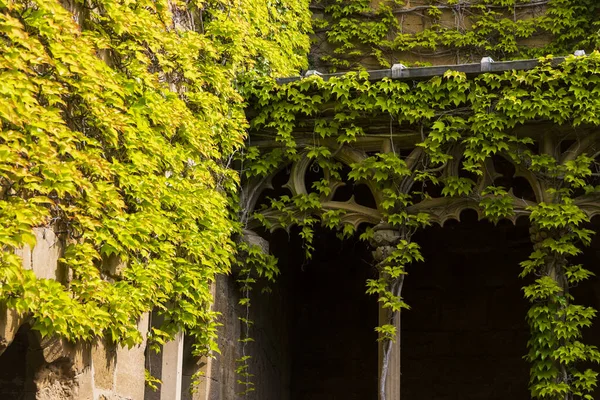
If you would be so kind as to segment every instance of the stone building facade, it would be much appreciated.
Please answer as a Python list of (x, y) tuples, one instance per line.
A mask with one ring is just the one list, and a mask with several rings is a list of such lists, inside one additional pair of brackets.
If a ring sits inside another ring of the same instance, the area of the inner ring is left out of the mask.
[[(374, 265), (381, 253), (398, 239), (396, 233), (380, 223), (379, 194), (370, 184), (357, 185), (346, 181), (338, 183), (323, 202), (324, 208), (345, 210), (344, 221), (359, 229), (367, 223), (378, 230), (371, 247), (353, 240), (341, 241), (327, 231), (317, 231), (315, 257), (308, 263), (302, 263), (301, 244), (295, 232), (265, 232), (250, 223), (247, 239), (278, 256), (283, 274), (269, 294), (253, 293), (253, 306), (249, 312), (238, 304), (240, 293), (234, 276), (220, 276), (213, 286), (215, 311), (220, 312), (219, 345), (221, 353), (214, 358), (202, 359), (192, 357), (189, 342), (183, 334), (165, 345), (158, 355), (146, 349), (146, 336), (156, 317), (146, 313), (138, 324), (145, 341), (132, 348), (122, 348), (102, 339), (92, 343), (70, 343), (54, 338), (43, 338), (12, 310), (0, 310), (0, 399), (147, 400), (376, 400), (381, 354), (373, 329), (385, 315), (379, 310), (376, 299), (364, 295), (364, 280), (377, 274)], [(523, 317), (525, 308), (516, 264), (525, 258), (531, 247), (529, 228), (523, 218), (530, 203), (544, 198), (544, 187), (531, 173), (499, 157), (488, 166), (494, 179), (500, 179), (515, 199), (516, 213), (513, 220), (496, 228), (479, 220), (477, 205), (470, 201), (443, 198), (432, 191), (430, 200), (413, 207), (430, 213), (438, 225), (421, 234), (427, 264), (411, 272), (414, 281), (406, 287), (406, 301), (421, 312), (405, 313), (397, 323), (399, 345), (392, 349), (386, 400), (402, 400), (527, 399), (527, 366), (521, 359), (526, 350), (527, 330)], [(244, 188), (243, 194), (248, 213), (270, 195), (306, 193), (323, 172), (313, 170), (305, 153), (299, 160)], [(409, 162), (419, 159), (417, 132), (402, 132), (390, 140), (385, 121), (368, 125), (368, 134), (352, 146), (329, 145), (346, 167), (376, 152), (402, 151)], [(68, 282), (68, 273), (57, 263), (65, 244), (50, 228), (38, 228), (36, 247), (19, 250), (24, 269), (32, 269), (39, 278)], [(543, 133), (542, 149), (566, 159), (585, 152), (596, 155), (600, 154), (600, 135), (596, 129), (566, 132), (550, 126), (521, 127)], [(452, 67), (392, 68), (371, 73), (373, 81), (384, 77), (411, 80), (440, 75), (450, 68), (471, 73), (531, 68), (536, 62), (494, 63), (484, 60)], [(427, 27), (428, 19), (417, 12), (429, 2), (410, 1), (404, 6), (412, 12), (399, 13), (404, 29), (415, 33)], [(243, 355), (251, 355), (249, 366), (255, 390), (242, 397), (236, 361)], [(442, 57), (412, 53), (408, 60), (446, 66), (469, 61), (448, 53)], [(594, 278), (579, 290), (586, 303), (600, 308), (600, 279)], [(600, 213), (600, 201), (582, 196), (578, 204), (592, 217)], [(462, 19), (449, 9), (442, 9), (441, 23), (469, 25), (468, 18)], [(253, 319), (253, 341), (243, 346), (244, 329), (239, 317)], [(596, 241), (582, 257), (587, 263), (597, 263), (600, 252), (600, 242)], [(539, 6), (519, 10), (515, 18), (526, 18), (545, 10), (541, 1)], [(163, 382), (155, 391), (145, 384), (145, 370)], [(462, 175), (460, 163), (449, 163), (444, 174)], [(106, 260), (107, 276), (123, 267), (114, 260)], [(600, 332), (597, 326), (585, 334), (597, 345)], [(201, 370), (204, 376), (199, 385), (193, 385), (191, 376)], [(257, 140), (259, 148), (273, 146), (272, 140)], [(545, 43), (545, 38), (533, 38), (530, 45)], [(277, 218), (275, 210), (266, 217)]]
[[(288, 233), (277, 228), (277, 210), (262, 211), (275, 225), (268, 233), (251, 222), (245, 239), (278, 257), (282, 274), (268, 294), (257, 288), (252, 295), (253, 306), (248, 310), (238, 304), (241, 295), (234, 276), (220, 276), (213, 286), (214, 310), (220, 312), (219, 345), (221, 352), (215, 358), (203, 359), (192, 357), (189, 340), (182, 335), (165, 345), (159, 354), (147, 350), (145, 341), (129, 350), (100, 339), (93, 343), (72, 344), (56, 338), (43, 338), (12, 311), (4, 309), (0, 324), (2, 339), (0, 359), (0, 397), (37, 399), (144, 400), (308, 400), (345, 399), (376, 400), (381, 356), (373, 328), (387, 315), (379, 310), (375, 297), (365, 295), (364, 281), (377, 275), (376, 262), (398, 239), (398, 233), (380, 223), (379, 194), (369, 182), (359, 184), (346, 180), (332, 183), (332, 193), (322, 200), (324, 208), (345, 210), (344, 221), (360, 230), (369, 225), (376, 230), (371, 246), (354, 239), (341, 240), (329, 231), (317, 229), (313, 260), (304, 260), (301, 240), (293, 227)], [(428, 212), (435, 224), (417, 235), (427, 261), (411, 270), (404, 296), (411, 307), (397, 322), (399, 346), (393, 347), (386, 390), (388, 400), (402, 400), (463, 399), (467, 391), (473, 399), (528, 399), (528, 366), (521, 356), (526, 352), (528, 329), (524, 319), (528, 304), (522, 297), (518, 263), (531, 252), (532, 244), (526, 206), (545, 197), (545, 185), (526, 169), (496, 156), (487, 165), (490, 175), (476, 179), (479, 188), (493, 181), (508, 188), (515, 204), (515, 216), (496, 225), (480, 221), (480, 208), (470, 199), (445, 198), (431, 188), (430, 198), (411, 207)], [(272, 195), (306, 193), (325, 172), (312, 168), (310, 159), (303, 152), (298, 160), (245, 187), (242, 198), (251, 211)], [(402, 132), (392, 138), (378, 133), (383, 128), (371, 122), (366, 135), (350, 146), (332, 145), (336, 159), (347, 166), (376, 152), (399, 151), (406, 155), (407, 163), (418, 159), (420, 149), (413, 146), (420, 139), (413, 134)], [(551, 125), (519, 128), (536, 132), (541, 148), (564, 160), (583, 153), (600, 155), (600, 134), (592, 127), (569, 132)], [(58, 262), (65, 243), (49, 228), (37, 228), (37, 246), (18, 250), (24, 268), (33, 270), (38, 277), (68, 282), (69, 277)], [(444, 67), (475, 73), (532, 67), (537, 61), (507, 62), (490, 65), (483, 63)], [(373, 71), (373, 80), (387, 75), (401, 79), (443, 74), (439, 67)], [(575, 289), (586, 305), (600, 307), (600, 280), (596, 277)], [(592, 218), (591, 229), (599, 230), (600, 201), (585, 195), (574, 200)], [(236, 360), (245, 355), (253, 356), (247, 363), (254, 390), (243, 396)], [(596, 239), (579, 259), (587, 265), (596, 265), (600, 254), (600, 242)], [(147, 314), (139, 320), (139, 329), (145, 338), (150, 327), (157, 323), (156, 316)], [(239, 317), (252, 319), (252, 341), (244, 345), (240, 341), (246, 334)], [(459, 161), (446, 164), (444, 174), (460, 176), (463, 172)], [(145, 370), (163, 382), (156, 391), (145, 385)], [(583, 333), (592, 344), (600, 345), (599, 325)], [(107, 279), (122, 267), (116, 260), (106, 260)], [(191, 377), (200, 370), (205, 377), (195, 386)], [(269, 147), (269, 140), (257, 144)]]

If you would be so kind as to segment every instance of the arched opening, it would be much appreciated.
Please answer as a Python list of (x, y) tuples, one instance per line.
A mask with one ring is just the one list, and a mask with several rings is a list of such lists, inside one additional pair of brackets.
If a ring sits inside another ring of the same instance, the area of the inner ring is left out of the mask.
[[(378, 306), (376, 297), (366, 295), (366, 279), (376, 276), (369, 247), (358, 239), (358, 235), (350, 239), (339, 240), (335, 232), (315, 227), (314, 248), (311, 259), (307, 260), (298, 229), (293, 229), (289, 236), (284, 230), (278, 230), (268, 236), (272, 253), (277, 256), (282, 273), (271, 293), (266, 295), (257, 294), (253, 301), (253, 307), (256, 311), (252, 333), (257, 341), (252, 342), (254, 371), (261, 370), (281, 383), (277, 388), (272, 385), (268, 393), (258, 384), (253, 398), (265, 400), (377, 400), (378, 347), (377, 336), (374, 329), (378, 323)], [(276, 366), (278, 376), (271, 370)], [(267, 295), (268, 300), (260, 300)]]
[(377, 376), (377, 337), (374, 331), (378, 316), (376, 299), (365, 295), (365, 280), (374, 275), (370, 253), (364, 244), (355, 240), (343, 241), (336, 238), (335, 233), (325, 230), (317, 232), (315, 249), (312, 260), (305, 263), (293, 262), (291, 289), (293, 296), (293, 318), (291, 334), (292, 361), (291, 366), (291, 400), (376, 400)]
[(523, 358), (527, 351), (526, 344), (530, 334), (525, 317), (529, 306), (520, 289), (527, 283), (519, 277), (520, 269), (519, 263), (527, 258), (532, 250), (527, 223), (514, 225), (508, 221), (502, 221), (496, 226), (488, 222), (479, 222), (474, 211), (462, 212), (461, 221), (448, 221), (444, 227), (432, 226), (415, 235), (413, 239), (421, 246), (426, 262), (409, 266), (403, 294), (411, 309), (402, 313), (401, 355), (402, 361), (402, 400), (481, 400), (528, 400), (529, 365)]
[[(594, 319), (591, 327), (584, 328), (582, 331), (583, 335), (582, 342), (600, 348), (600, 319), (598, 316), (600, 312), (600, 237), (600, 216), (595, 216), (586, 227), (596, 232), (589, 247), (585, 247), (580, 255), (571, 260), (571, 264), (581, 264), (587, 269), (591, 271), (594, 275), (570, 289), (570, 294), (573, 294), (575, 304), (591, 307), (598, 311)], [(598, 364), (591, 363), (583, 363), (578, 366), (580, 371), (590, 368), (598, 373), (599, 369)], [(596, 388), (592, 398), (596, 399), (600, 398), (600, 388)]]

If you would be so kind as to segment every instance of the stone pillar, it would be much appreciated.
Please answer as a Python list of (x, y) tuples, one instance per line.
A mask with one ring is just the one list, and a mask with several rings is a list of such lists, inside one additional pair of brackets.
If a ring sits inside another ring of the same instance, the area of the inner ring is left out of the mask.
[[(211, 288), (213, 299), (212, 310), (220, 313), (219, 321), (222, 325), (218, 328), (218, 344), (221, 352), (214, 357), (202, 358), (200, 363), (203, 374), (203, 378), (196, 388), (196, 392), (193, 397), (194, 400), (232, 400), (239, 397), (235, 394), (244, 389), (236, 382), (239, 377), (235, 371), (237, 365), (236, 360), (242, 356), (244, 346), (249, 347), (245, 350), (251, 354), (256, 355), (251, 351), (256, 344), (240, 343), (240, 339), (248, 334), (245, 330), (249, 327), (240, 323), (239, 317), (247, 317), (241, 308), (237, 308), (240, 294), (239, 288), (234, 279), (240, 276), (240, 266), (233, 266), (232, 276), (218, 276)], [(252, 246), (258, 246), (266, 255), (269, 251), (269, 242), (252, 230), (244, 229), (241, 240)], [(260, 384), (266, 381), (257, 375), (253, 380), (256, 385), (256, 391), (248, 398), (258, 398), (267, 388)], [(248, 361), (250, 369), (256, 368), (256, 358)], [(163, 396), (161, 399), (171, 400)]]
[[(400, 400), (401, 382), (401, 323), (400, 312), (398, 312), (394, 321), (394, 325), (396, 328), (396, 340), (392, 345), (389, 357), (385, 388), (386, 400)], [(388, 323), (390, 314), (388, 310), (380, 309), (380, 323)], [(381, 367), (383, 360), (383, 342), (380, 346), (380, 357), (379, 361), (380, 369), (379, 373), (381, 374)]]
[(179, 332), (172, 341), (165, 343), (162, 349), (162, 373), (161, 377), (162, 383), (160, 392), (161, 394), (161, 399), (177, 400), (181, 400), (182, 386), (183, 354), (184, 336), (182, 332)]
[[(393, 323), (396, 328), (396, 340), (391, 346), (388, 361), (385, 388), (385, 400), (400, 400), (401, 366), (401, 326), (400, 311), (394, 318)], [(386, 224), (376, 225), (372, 244), (376, 248), (373, 252), (373, 257), (378, 264), (382, 263), (395, 248), (401, 237), (399, 232)], [(380, 308), (379, 318), (381, 324), (386, 324), (390, 323), (391, 315), (390, 310), (386, 309)], [(390, 344), (385, 342), (380, 345), (379, 354), (379, 369), (380, 383), (382, 370), (384, 353), (384, 346), (386, 347)]]

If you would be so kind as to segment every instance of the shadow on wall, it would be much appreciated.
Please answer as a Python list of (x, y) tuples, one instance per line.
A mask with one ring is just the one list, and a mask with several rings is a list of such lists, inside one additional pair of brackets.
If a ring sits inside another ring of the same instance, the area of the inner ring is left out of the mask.
[(18, 330), (12, 342), (0, 356), (0, 398), (8, 400), (36, 400), (36, 386), (34, 382), (36, 373), (43, 363), (43, 358), (40, 353), (40, 345), (35, 335), (31, 330), (29, 324), (24, 324)]

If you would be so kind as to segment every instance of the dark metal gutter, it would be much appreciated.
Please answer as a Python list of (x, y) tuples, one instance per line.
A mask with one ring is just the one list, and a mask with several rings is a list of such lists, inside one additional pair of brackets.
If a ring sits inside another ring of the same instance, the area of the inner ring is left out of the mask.
[[(408, 68), (401, 64), (396, 64), (390, 69), (368, 71), (370, 81), (376, 81), (386, 78), (402, 80), (412, 80), (429, 78), (442, 75), (448, 71), (457, 71), (465, 73), (468, 75), (478, 75), (483, 73), (496, 72), (501, 72), (513, 70), (529, 70), (535, 68), (540, 62), (536, 59), (494, 62), (490, 57), (483, 57), (480, 63), (476, 63), (452, 65)], [(283, 84), (300, 80), (308, 76), (316, 75), (321, 76), (326, 82), (329, 78), (344, 76), (346, 72), (326, 74), (322, 74), (314, 70), (309, 70), (302, 76), (281, 78), (277, 79), (277, 84)], [(552, 65), (556, 66), (564, 61), (566, 57), (557, 57), (552, 59)], [(579, 51), (574, 54), (580, 56), (585, 56), (584, 52)]]

